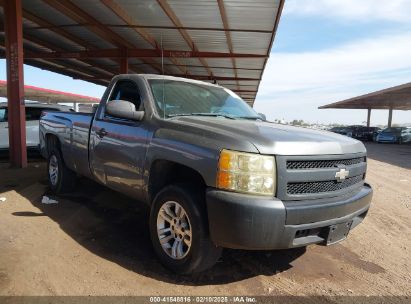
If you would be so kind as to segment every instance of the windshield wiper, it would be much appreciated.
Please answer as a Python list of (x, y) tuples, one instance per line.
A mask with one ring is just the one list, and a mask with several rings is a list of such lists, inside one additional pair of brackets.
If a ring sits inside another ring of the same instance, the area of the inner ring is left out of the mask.
[(229, 119), (235, 119), (237, 118), (230, 115), (222, 113), (179, 113), (177, 114), (170, 114), (166, 115), (169, 117), (186, 116), (201, 116), (218, 117), (223, 117)]
[(236, 118), (245, 119), (256, 120), (260, 119), (258, 120), (264, 120), (259, 116), (238, 116), (240, 117), (236, 117)]
[(236, 119), (236, 117), (228, 114), (222, 113), (216, 113), (210, 112), (212, 113), (191, 113), (194, 115), (203, 116), (218, 117), (222, 117), (230, 119)]
[(194, 114), (188, 113), (176, 113), (174, 114), (168, 114), (165, 116), (170, 117), (186, 116), (191, 116)]

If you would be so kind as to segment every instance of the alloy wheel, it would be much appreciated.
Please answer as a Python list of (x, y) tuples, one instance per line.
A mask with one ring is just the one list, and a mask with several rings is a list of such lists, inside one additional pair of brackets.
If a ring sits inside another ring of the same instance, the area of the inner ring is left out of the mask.
[(59, 172), (57, 156), (53, 155), (50, 157), (49, 164), (49, 169), (48, 167), (50, 181), (53, 186), (54, 186), (57, 184), (58, 180), (58, 170)]
[(192, 232), (189, 218), (183, 207), (178, 203), (174, 201), (167, 201), (160, 207), (157, 217), (157, 235), (162, 248), (167, 255), (173, 259), (178, 260), (182, 259), (187, 256), (190, 250), (192, 242)]

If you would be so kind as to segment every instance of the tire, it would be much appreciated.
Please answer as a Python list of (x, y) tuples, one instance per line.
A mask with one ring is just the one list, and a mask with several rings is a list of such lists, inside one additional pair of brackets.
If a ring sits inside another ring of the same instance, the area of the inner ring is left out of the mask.
[(403, 144), (403, 140), (402, 137), (399, 137), (398, 142), (399, 145), (402, 145)]
[(74, 172), (67, 168), (64, 162), (61, 151), (57, 147), (53, 147), (50, 152), (48, 157), (47, 168), (48, 181), (50, 189), (56, 194), (60, 194), (70, 192), (74, 187), (76, 179), (76, 176)]
[[(203, 271), (213, 266), (221, 255), (222, 249), (213, 244), (209, 237), (207, 214), (205, 207), (204, 196), (204, 190), (189, 184), (176, 184), (164, 187), (155, 197), (151, 208), (150, 217), (150, 232), (154, 250), (160, 261), (165, 267), (178, 274), (190, 274)], [(160, 228), (164, 229), (164, 232), (157, 232)], [(160, 237), (163, 241), (163, 246), (160, 242)], [(177, 220), (177, 223), (172, 220)]]

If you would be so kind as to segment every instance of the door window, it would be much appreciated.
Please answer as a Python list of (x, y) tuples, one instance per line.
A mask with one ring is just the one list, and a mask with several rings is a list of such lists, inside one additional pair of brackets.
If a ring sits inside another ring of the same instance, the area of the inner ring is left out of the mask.
[(26, 110), (26, 121), (33, 121), (40, 120), (41, 113), (44, 109), (43, 108), (31, 107), (26, 107), (25, 112)]
[(121, 100), (128, 101), (134, 104), (137, 111), (142, 109), (142, 104), (140, 95), (139, 90), (137, 86), (134, 82), (130, 81), (126, 81), (122, 80), (122, 81), (117, 82), (113, 90), (109, 99), (109, 101), (114, 100)]

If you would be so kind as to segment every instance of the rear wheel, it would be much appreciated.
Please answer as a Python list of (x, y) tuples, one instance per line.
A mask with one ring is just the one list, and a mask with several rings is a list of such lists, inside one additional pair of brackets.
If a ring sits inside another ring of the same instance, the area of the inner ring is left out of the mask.
[(213, 266), (220, 256), (222, 248), (215, 246), (209, 238), (206, 212), (204, 204), (204, 191), (196, 191), (196, 188), (189, 184), (169, 185), (159, 192), (155, 198), (152, 207), (150, 217), (150, 229), (151, 237), (154, 249), (158, 257), (163, 265), (173, 271), (180, 274), (188, 274), (202, 271)]
[(47, 165), (48, 173), (48, 177), (49, 185), (52, 191), (57, 194), (64, 193), (71, 191), (73, 188), (76, 180), (76, 176), (74, 172), (67, 168), (63, 160), (61, 152), (57, 147), (53, 147), (50, 152), (48, 159), (48, 167)]

